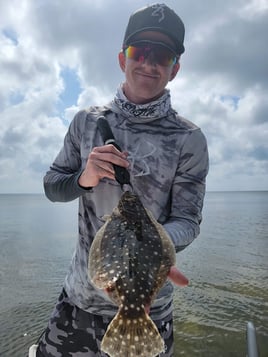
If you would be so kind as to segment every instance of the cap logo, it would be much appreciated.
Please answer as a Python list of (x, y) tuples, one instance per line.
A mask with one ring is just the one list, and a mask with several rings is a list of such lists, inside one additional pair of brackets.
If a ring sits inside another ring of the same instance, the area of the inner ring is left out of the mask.
[(166, 6), (164, 5), (166, 4), (157, 4), (152, 6), (152, 9), (154, 9), (153, 13), (152, 11), (152, 16), (159, 16), (158, 22), (160, 23), (160, 22), (164, 20), (165, 16), (165, 15), (164, 11)]

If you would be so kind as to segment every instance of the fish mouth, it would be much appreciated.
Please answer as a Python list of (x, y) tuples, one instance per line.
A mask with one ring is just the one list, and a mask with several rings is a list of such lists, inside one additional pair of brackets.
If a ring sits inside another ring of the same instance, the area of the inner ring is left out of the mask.
[(132, 204), (139, 201), (138, 196), (135, 194), (129, 191), (125, 191), (121, 197), (120, 202), (123, 204)]
[(129, 191), (126, 191), (122, 196), (119, 202), (119, 203), (118, 207), (121, 214), (133, 214), (137, 213), (137, 211), (141, 206), (140, 200), (139, 200), (138, 196), (134, 194)]

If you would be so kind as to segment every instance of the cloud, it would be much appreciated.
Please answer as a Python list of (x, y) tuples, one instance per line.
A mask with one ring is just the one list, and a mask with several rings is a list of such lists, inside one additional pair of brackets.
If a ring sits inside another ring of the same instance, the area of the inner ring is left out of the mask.
[[(120, 49), (129, 14), (141, 6), (146, 6), (147, 1), (113, 0), (71, 0), (67, 3), (57, 0), (14, 0), (0, 3), (0, 69), (1, 73), (0, 88), (0, 178), (1, 192), (41, 192), (43, 176), (62, 145), (64, 135), (70, 122), (77, 111), (90, 105), (103, 105), (113, 98), (117, 86), (124, 78), (118, 65), (117, 55)], [(197, 2), (193, 0), (176, 1), (166, 1), (182, 18), (186, 25), (185, 52), (181, 59), (181, 69), (176, 79), (169, 84), (174, 108), (181, 114), (201, 127), (208, 139), (211, 165), (208, 180), (208, 190), (253, 189), (267, 190), (268, 153), (268, 80), (267, 73), (268, 51), (266, 44), (266, 35), (268, 31), (268, 2), (261, 0), (246, 1), (236, 0)]]
[(191, 66), (199, 75), (214, 76), (215, 80), (223, 79), (228, 82), (228, 86), (240, 91), (249, 86), (258, 85), (267, 90), (267, 79), (263, 76), (267, 67), (264, 58), (268, 58), (268, 49), (263, 42), (263, 34), (268, 32), (268, 14), (261, 13), (253, 18), (242, 17), (238, 12), (235, 16), (228, 18), (209, 27), (209, 31), (205, 30), (202, 37), (199, 31), (199, 36), (192, 45), (197, 55), (192, 55), (187, 66)]

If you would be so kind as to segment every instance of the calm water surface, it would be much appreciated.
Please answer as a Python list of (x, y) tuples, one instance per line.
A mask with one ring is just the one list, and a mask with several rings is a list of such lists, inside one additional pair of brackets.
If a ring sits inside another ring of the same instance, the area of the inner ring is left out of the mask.
[[(184, 356), (189, 357), (233, 357), (246, 356), (246, 322), (251, 321), (255, 324), (260, 352), (260, 357), (268, 357), (268, 192), (227, 192), (223, 193), (207, 193), (200, 236), (193, 244), (177, 256), (178, 267), (191, 279), (188, 288), (176, 288), (174, 308), (176, 350), (174, 357)], [(0, 356), (15, 357), (26, 356), (28, 348), (39, 336), (45, 327), (51, 311), (61, 289), (63, 280), (67, 271), (77, 237), (77, 201), (70, 203), (51, 203), (42, 195), (0, 195), (0, 291), (1, 295), (0, 314)]]

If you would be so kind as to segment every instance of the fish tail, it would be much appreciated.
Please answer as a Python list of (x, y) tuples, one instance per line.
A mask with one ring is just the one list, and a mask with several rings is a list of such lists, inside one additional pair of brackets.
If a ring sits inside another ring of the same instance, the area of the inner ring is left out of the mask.
[(128, 316), (123, 313), (123, 309), (121, 309), (110, 323), (101, 343), (101, 349), (111, 357), (116, 357), (120, 356), (129, 357), (133, 356), (142, 357), (154, 357), (164, 351), (164, 343), (155, 324), (142, 308), (140, 314), (133, 317)]

